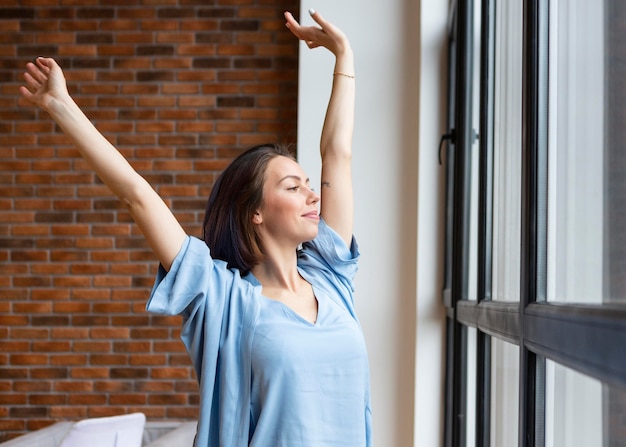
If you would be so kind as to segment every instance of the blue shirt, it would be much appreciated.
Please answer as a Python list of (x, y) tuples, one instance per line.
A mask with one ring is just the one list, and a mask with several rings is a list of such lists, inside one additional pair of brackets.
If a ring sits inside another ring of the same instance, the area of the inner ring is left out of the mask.
[(358, 246), (353, 239), (350, 249), (333, 230), (321, 220), (317, 238), (304, 244), (298, 255), (298, 271), (313, 287), (318, 304), (318, 316), (315, 323), (308, 322), (283, 303), (261, 296), (262, 286), (251, 273), (241, 278), (238, 269), (227, 269), (223, 261), (213, 260), (205, 243), (197, 238), (188, 237), (168, 272), (160, 268), (147, 308), (151, 312), (183, 316), (182, 339), (190, 354), (200, 385), (200, 415), (195, 447), (371, 447), (371, 418), (368, 362), (364, 339), (354, 308), (353, 279), (357, 270)]

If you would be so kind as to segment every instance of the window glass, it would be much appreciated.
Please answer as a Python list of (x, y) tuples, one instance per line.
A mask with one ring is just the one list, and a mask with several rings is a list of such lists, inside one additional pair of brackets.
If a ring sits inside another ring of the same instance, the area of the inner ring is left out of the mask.
[(466, 408), (465, 412), (466, 416), (466, 447), (473, 447), (475, 444), (476, 430), (476, 402), (477, 396), (476, 392), (477, 378), (477, 329), (472, 327), (468, 327), (467, 338), (467, 391)]
[(514, 446), (518, 445), (519, 383), (519, 350), (517, 346), (494, 337), (492, 338), (491, 359), (492, 368), (491, 375), (491, 447)]
[(520, 235), (521, 181), (522, 115), (523, 31), (523, 2), (511, 0), (505, 0), (496, 2), (495, 25), (495, 52), (493, 162), (493, 211), (492, 296), (494, 300), (515, 301), (519, 300), (520, 281)]
[(469, 264), (468, 287), (468, 299), (477, 301), (478, 255), (478, 213), (479, 183), (479, 137), (478, 133), (480, 126), (480, 77), (481, 27), (481, 0), (474, 0), (473, 5), (473, 36), (472, 49), (473, 53), (472, 64), (472, 106), (471, 110), (472, 138), (468, 161), (471, 167), (470, 172), (469, 243)]
[(549, 76), (549, 163), (548, 271), (548, 300), (579, 302), (602, 302), (603, 262), (603, 195), (604, 157), (602, 148), (604, 144), (604, 45), (603, 12), (601, 2), (589, 2), (585, 0), (551, 1)]
[(546, 361), (546, 447), (557, 447), (561, 446), (576, 447), (601, 446), (614, 447), (626, 445), (626, 439), (623, 435), (626, 431), (626, 390), (613, 388), (594, 379), (551, 361)]
[(623, 273), (626, 267), (626, 190), (626, 153), (623, 149), (626, 136), (624, 123), (625, 95), (615, 93), (626, 91), (626, 66), (623, 62), (626, 40), (619, 17), (626, 15), (626, 7), (615, 0), (604, 2), (589, 2), (585, 0), (550, 1), (550, 58), (549, 110), (548, 265), (548, 301), (594, 303), (626, 301), (626, 281)]

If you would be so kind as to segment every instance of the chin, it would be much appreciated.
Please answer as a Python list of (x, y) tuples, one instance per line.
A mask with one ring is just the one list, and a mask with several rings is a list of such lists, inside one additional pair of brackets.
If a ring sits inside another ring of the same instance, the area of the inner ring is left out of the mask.
[(316, 238), (318, 234), (318, 227), (316, 226), (314, 230), (310, 232), (303, 238), (302, 242), (308, 242)]

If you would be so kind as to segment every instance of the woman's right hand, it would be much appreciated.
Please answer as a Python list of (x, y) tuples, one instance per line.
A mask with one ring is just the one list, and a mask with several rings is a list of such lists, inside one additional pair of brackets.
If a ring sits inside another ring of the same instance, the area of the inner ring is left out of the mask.
[(26, 65), (26, 71), (23, 76), (27, 86), (22, 86), (18, 89), (23, 97), (47, 111), (53, 101), (69, 95), (65, 78), (61, 69), (54, 59), (48, 58), (38, 57), (34, 63), (30, 62)]
[(347, 51), (351, 51), (350, 44), (345, 34), (338, 28), (323, 18), (320, 13), (310, 9), (309, 13), (313, 19), (319, 26), (301, 26), (289, 11), (284, 13), (287, 28), (298, 38), (306, 43), (309, 48), (313, 49), (321, 46), (326, 48), (336, 56), (340, 56)]

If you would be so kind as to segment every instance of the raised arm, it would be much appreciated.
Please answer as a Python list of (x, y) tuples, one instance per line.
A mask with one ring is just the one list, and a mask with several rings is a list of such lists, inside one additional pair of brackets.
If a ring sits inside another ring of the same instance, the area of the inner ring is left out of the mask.
[(28, 63), (24, 75), (26, 86), (20, 86), (20, 92), (25, 98), (48, 112), (64, 131), (73, 141), (83, 157), (90, 165), (101, 179), (125, 205), (140, 228), (160, 262), (165, 268), (169, 269), (183, 242), (186, 234), (168, 207), (143, 177), (139, 175), (119, 152), (93, 125), (69, 95), (61, 67), (51, 58), (39, 58), (33, 63)]
[(294, 35), (305, 42), (309, 48), (325, 47), (335, 55), (335, 62), (332, 88), (321, 136), (320, 149), (322, 162), (321, 185), (321, 215), (328, 224), (332, 228), (349, 244), (352, 239), (354, 215), (354, 204), (351, 173), (352, 141), (354, 124), (355, 78), (353, 51), (347, 38), (343, 32), (326, 20), (317, 12), (310, 10), (311, 16), (319, 26), (301, 26), (290, 13), (285, 13), (288, 27)]

